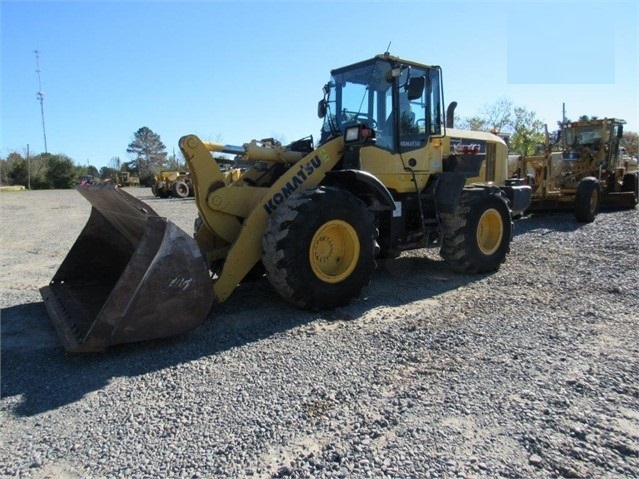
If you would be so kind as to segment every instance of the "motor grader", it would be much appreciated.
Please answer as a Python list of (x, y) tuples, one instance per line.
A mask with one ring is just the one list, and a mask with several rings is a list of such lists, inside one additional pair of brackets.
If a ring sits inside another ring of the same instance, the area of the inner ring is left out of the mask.
[[(190, 172), (198, 211), (193, 238), (148, 206), (119, 188), (78, 187), (92, 206), (90, 219), (49, 285), (41, 289), (42, 296), (65, 347), (71, 351), (99, 351), (115, 344), (167, 336), (190, 330), (205, 320), (212, 305), (226, 300), (243, 280), (265, 276), (278, 294), (300, 308), (316, 310), (345, 306), (369, 283), (377, 258), (398, 256), (404, 250), (434, 247), (455, 272), (470, 274), (497, 271), (509, 251), (512, 234), (512, 212), (528, 208), (531, 190), (529, 186), (494, 186), (505, 182), (508, 149), (502, 139), (492, 134), (447, 129), (444, 117), (441, 67), (410, 62), (385, 54), (332, 71), (317, 109), (323, 124), (317, 146), (311, 136), (284, 146), (273, 140), (251, 141), (240, 146), (205, 142), (194, 135), (183, 136), (178, 142)], [(237, 175), (226, 174), (214, 159), (215, 152), (235, 155), (251, 166)], [(481, 177), (495, 180), (467, 184), (469, 179)]]
[(517, 155), (511, 157), (511, 174), (532, 187), (532, 201), (528, 211), (573, 210), (577, 221), (582, 222), (592, 222), (601, 207), (633, 208), (637, 203), (639, 196), (639, 177), (635, 167), (621, 153), (619, 143), (623, 133), (624, 120), (613, 118), (567, 122), (560, 125), (560, 149), (553, 149), (547, 132), (545, 150), (542, 154), (528, 157)]
[(116, 179), (117, 183), (121, 186), (140, 186), (140, 182), (139, 177), (133, 175), (128, 172), (124, 171), (116, 175)]

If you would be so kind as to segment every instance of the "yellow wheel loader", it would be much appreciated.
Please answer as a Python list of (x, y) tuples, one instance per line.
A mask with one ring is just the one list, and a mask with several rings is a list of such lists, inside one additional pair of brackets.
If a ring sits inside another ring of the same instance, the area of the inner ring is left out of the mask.
[(561, 150), (552, 152), (547, 134), (546, 150), (542, 155), (527, 157), (517, 155), (511, 157), (511, 164), (510, 168), (512, 175), (520, 179), (521, 184), (531, 185), (532, 190), (532, 201), (528, 211), (573, 210), (577, 221), (582, 222), (592, 222), (601, 207), (633, 208), (638, 203), (639, 193), (639, 174), (628, 158), (624, 157), (619, 145), (623, 132), (624, 120), (612, 118), (562, 123), (560, 130)]
[[(316, 310), (345, 306), (368, 284), (378, 258), (396, 256), (408, 249), (435, 247), (454, 271), (471, 274), (496, 271), (505, 260), (512, 236), (512, 211), (522, 211), (530, 205), (530, 186), (503, 186), (507, 172), (507, 148), (502, 139), (492, 134), (446, 129), (441, 67), (418, 64), (385, 54), (332, 71), (317, 110), (323, 124), (317, 146), (311, 136), (284, 146), (273, 140), (251, 141), (241, 146), (202, 142), (195, 134), (182, 137), (179, 144), (190, 171), (198, 211), (193, 238), (119, 188), (79, 187), (94, 208), (88, 223), (49, 286), (42, 288), (42, 295), (66, 348), (71, 351), (97, 351), (119, 343), (183, 333), (205, 320), (212, 304), (226, 300), (241, 281), (263, 275), (284, 299), (301, 308)], [(218, 152), (239, 156), (248, 169), (230, 174), (222, 170), (211, 154)], [(481, 176), (483, 183), (468, 181)]]

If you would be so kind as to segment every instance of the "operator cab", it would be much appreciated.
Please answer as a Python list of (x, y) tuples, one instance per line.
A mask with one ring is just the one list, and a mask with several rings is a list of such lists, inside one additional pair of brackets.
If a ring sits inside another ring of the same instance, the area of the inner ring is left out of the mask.
[(594, 157), (603, 170), (610, 171), (614, 170), (618, 165), (619, 144), (623, 133), (624, 120), (612, 118), (611, 119), (576, 121), (578, 122), (567, 122), (562, 125), (563, 158), (566, 162), (563, 166), (569, 168), (571, 163), (579, 161), (591, 162)]
[(442, 135), (442, 115), (441, 69), (409, 62), (384, 54), (362, 62), (336, 69), (331, 72), (331, 80), (324, 87), (324, 99), (318, 103), (318, 116), (324, 119), (321, 133), (320, 144), (344, 133), (347, 127), (357, 124), (364, 124), (375, 131), (376, 146), (392, 153), (404, 152), (424, 148), (430, 136)]

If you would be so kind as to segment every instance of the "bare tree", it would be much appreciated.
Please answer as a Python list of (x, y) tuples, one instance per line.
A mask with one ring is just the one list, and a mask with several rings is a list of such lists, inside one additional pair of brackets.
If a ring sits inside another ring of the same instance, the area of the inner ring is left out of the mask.
[(495, 103), (483, 106), (481, 111), (482, 117), (485, 121), (488, 130), (494, 130), (499, 132), (506, 131), (512, 128), (513, 120), (513, 112), (514, 106), (512, 101), (505, 97), (500, 97)]
[(112, 157), (110, 161), (109, 162), (109, 168), (114, 170), (119, 172), (122, 164), (121, 161), (119, 157)]
[(501, 97), (494, 104), (486, 104), (482, 106), (478, 115), (456, 119), (456, 124), (459, 128), (476, 131), (487, 131), (512, 132), (512, 127), (513, 104), (511, 100), (505, 97)]

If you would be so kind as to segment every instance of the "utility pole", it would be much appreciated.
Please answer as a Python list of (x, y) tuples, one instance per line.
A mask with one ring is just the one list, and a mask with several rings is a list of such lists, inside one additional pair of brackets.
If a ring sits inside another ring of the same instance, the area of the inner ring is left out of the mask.
[(39, 63), (39, 50), (34, 50), (36, 58), (36, 71), (38, 78), (38, 87), (37, 98), (40, 103), (41, 115), (42, 119), (42, 123), (44, 142), (44, 152), (48, 154), (47, 143), (45, 125), (44, 111), (43, 107), (44, 99), (44, 95), (42, 91), (41, 82)]
[(562, 103), (562, 123), (565, 123), (566, 119), (566, 114), (565, 103), (566, 102)]

